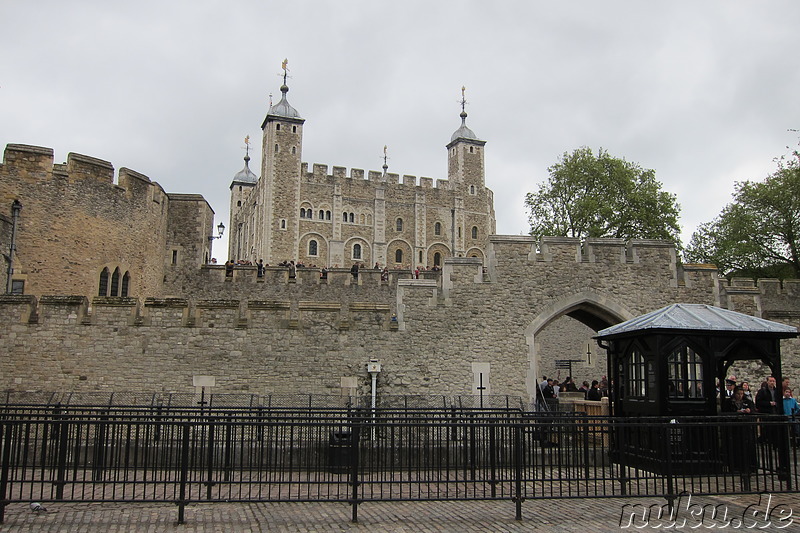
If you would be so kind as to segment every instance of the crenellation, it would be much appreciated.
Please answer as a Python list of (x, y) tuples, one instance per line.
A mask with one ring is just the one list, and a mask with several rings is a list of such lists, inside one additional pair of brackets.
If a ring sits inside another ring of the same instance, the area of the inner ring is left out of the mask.
[(335, 178), (345, 178), (347, 173), (346, 171), (347, 171), (346, 167), (337, 166), (333, 166), (332, 169), (332, 177)]
[(91, 301), (91, 316), (88, 322), (94, 325), (104, 325), (117, 326), (134, 325), (136, 319), (139, 314), (139, 302), (137, 298), (121, 297), (94, 297)]
[(368, 173), (368, 181), (373, 182), (381, 181), (381, 179), (383, 175), (383, 173), (379, 171), (369, 170)]
[(38, 304), (36, 296), (30, 295), (0, 295), (0, 323), (5, 324), (13, 324), (28, 323), (32, 315), (35, 315)]
[(436, 188), (442, 190), (451, 190), (451, 183), (449, 180), (443, 179), (437, 179), (436, 182)]
[(425, 177), (421, 177), (420, 180), (420, 186), (424, 189), (432, 189), (433, 187), (433, 179), (431, 178)]
[(88, 311), (88, 298), (84, 296), (61, 296), (43, 295), (38, 300), (38, 309), (37, 314), (40, 318), (40, 323), (51, 325), (77, 325), (81, 324)]
[(577, 238), (561, 237), (542, 237), (540, 240), (540, 250), (541, 260), (545, 262), (581, 262), (583, 254), (581, 241)]
[(114, 180), (114, 167), (110, 162), (96, 158), (76, 153), (69, 153), (67, 156), (67, 171), (70, 179), (91, 179), (106, 183), (113, 184)]
[(354, 180), (364, 180), (364, 170), (362, 169), (352, 168), (350, 174), (350, 178)]
[(402, 182), (403, 186), (416, 187), (416, 177), (414, 176), (408, 175), (404, 175), (403, 178)]
[(4, 153), (3, 164), (5, 172), (12, 172), (18, 175), (21, 173), (33, 173), (37, 174), (43, 172), (49, 173), (52, 172), (54, 159), (54, 152), (52, 148), (20, 144), (8, 144), (5, 149)]
[(315, 163), (313, 165), (313, 175), (315, 179), (319, 180), (323, 180), (327, 177), (328, 173), (328, 165)]
[(584, 255), (589, 262), (594, 263), (602, 263), (611, 265), (616, 264), (622, 264), (626, 263), (627, 257), (627, 244), (625, 239), (604, 238), (586, 238), (583, 248)]

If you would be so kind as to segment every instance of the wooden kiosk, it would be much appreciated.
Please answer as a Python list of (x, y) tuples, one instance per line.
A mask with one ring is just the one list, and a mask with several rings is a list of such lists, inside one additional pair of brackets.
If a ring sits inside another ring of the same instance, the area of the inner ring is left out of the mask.
[[(780, 339), (798, 337), (797, 328), (713, 306), (700, 304), (674, 304), (602, 330), (595, 337), (601, 348), (607, 349), (611, 392), (611, 414), (615, 419), (639, 420), (642, 424), (624, 426), (630, 429), (616, 433), (612, 450), (616, 460), (651, 470), (662, 470), (666, 456), (670, 458), (670, 468), (692, 470), (703, 465), (713, 469), (720, 459), (718, 437), (709, 424), (693, 429), (688, 424), (681, 428), (681, 423), (697, 417), (717, 416), (719, 409), (716, 387), (717, 382), (723, 383), (730, 367), (738, 361), (761, 361), (777, 379), (779, 398), (781, 377)], [(659, 421), (671, 420), (676, 427), (667, 434), (655, 430)]]

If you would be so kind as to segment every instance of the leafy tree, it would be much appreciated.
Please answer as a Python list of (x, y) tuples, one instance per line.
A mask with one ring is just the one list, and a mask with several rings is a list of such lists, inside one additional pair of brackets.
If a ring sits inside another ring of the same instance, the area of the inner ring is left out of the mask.
[(547, 181), (539, 184), (537, 191), (526, 195), (525, 204), (529, 210), (530, 234), (534, 236), (607, 237), (630, 239), (639, 238), (671, 240), (679, 244), (680, 227), (678, 223), (680, 208), (674, 195), (661, 189), (661, 183), (656, 180), (654, 170), (644, 169), (637, 164), (613, 157), (601, 148), (596, 156), (588, 147), (582, 147), (570, 153), (564, 152), (560, 161), (548, 168), (550, 176)]
[(791, 156), (782, 158), (778, 164), (778, 169), (762, 182), (746, 181), (736, 183), (732, 203), (728, 204), (717, 218), (710, 222), (700, 225), (693, 235), (685, 254), (687, 261), (715, 264), (723, 274), (756, 277), (800, 277), (800, 155), (796, 150)]

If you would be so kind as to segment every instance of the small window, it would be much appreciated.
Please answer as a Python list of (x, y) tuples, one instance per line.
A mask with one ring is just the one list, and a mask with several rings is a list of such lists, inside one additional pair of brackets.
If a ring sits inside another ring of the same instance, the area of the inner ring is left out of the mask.
[(461, 228), (459, 225), (458, 229), (457, 234), (458, 232), (458, 238), (460, 239), (462, 235), (461, 232)]
[(362, 257), (362, 248), (360, 244), (354, 244), (353, 247), (353, 259), (357, 259), (360, 260)]
[(668, 356), (667, 363), (668, 385), (668, 397), (678, 399), (703, 399), (703, 368), (701, 356), (684, 344)]
[(403, 259), (403, 252), (401, 249), (397, 249), (395, 252), (395, 263), (402, 263)]
[(113, 273), (111, 279), (111, 286), (110, 295), (115, 297), (119, 296), (120, 274), (119, 268), (116, 268)]
[(434, 233), (436, 236), (440, 236), (441, 234), (441, 224), (440, 222), (436, 222), (434, 226)]
[(281, 229), (286, 229), (286, 221), (287, 220), (283, 219), (281, 221)]
[(441, 253), (437, 252), (434, 255), (434, 266), (440, 267), (441, 265)]
[(627, 379), (628, 383), (628, 389), (627, 394), (629, 397), (640, 398), (646, 397), (646, 378), (644, 357), (638, 350), (634, 350), (630, 354), (628, 358)]
[(280, 123), (277, 123), (276, 126), (276, 131), (280, 131), (280, 125), (281, 127)]
[(24, 280), (12, 280), (11, 289), (11, 295), (20, 295), (24, 294)]
[(396, 231), (401, 232), (403, 231), (403, 222), (402, 218), (397, 218), (396, 221)]
[(475, 194), (475, 189), (474, 185), (471, 185), (470, 188), (470, 194), (473, 195)]
[(98, 296), (107, 296), (108, 294), (109, 277), (110, 275), (108, 268), (104, 268), (100, 275), (98, 292)]
[(172, 265), (176, 265), (177, 263), (178, 251), (176, 250), (172, 250)]
[(320, 210), (318, 214), (319, 221), (320, 220), (324, 220), (324, 211), (322, 210)]
[(349, 221), (350, 223), (354, 223), (354, 213), (349, 213)]
[(237, 207), (241, 207), (242, 203), (241, 201), (237, 201)]
[(297, 132), (297, 128), (296, 126), (292, 126), (292, 133), (296, 133)]
[(125, 271), (127, 272), (123, 275), (122, 281), (121, 296), (126, 298), (129, 294), (129, 290), (130, 278), (129, 272)]
[(363, 226), (366, 222), (366, 218), (364, 214), (361, 214), (360, 217), (360, 222)]
[(241, 185), (238, 187), (240, 193), (241, 192), (242, 192), (243, 189)]
[(277, 153), (278, 153), (279, 149), (279, 145), (276, 143), (274, 146), (274, 152)]
[(326, 211), (325, 214), (325, 219), (327, 220), (331, 220), (331, 211)]
[(317, 256), (318, 254), (318, 244), (316, 240), (310, 240), (309, 242), (308, 255), (311, 256)]
[(474, 153), (474, 147), (470, 146), (469, 151), (470, 153)]
[(346, 222), (348, 221), (348, 217), (346, 212), (344, 212), (343, 215), (343, 222), (347, 223)]
[(300, 218), (302, 219), (306, 217), (306, 210), (305, 208), (301, 208), (300, 211)]
[(419, 263), (422, 264), (423, 262), (423, 253), (421, 250), (419, 253)]
[(296, 147), (293, 146), (292, 149), (292, 153), (293, 155), (296, 154)]
[(477, 239), (478, 237), (478, 228), (475, 226), (473, 226), (471, 231), (472, 239)]

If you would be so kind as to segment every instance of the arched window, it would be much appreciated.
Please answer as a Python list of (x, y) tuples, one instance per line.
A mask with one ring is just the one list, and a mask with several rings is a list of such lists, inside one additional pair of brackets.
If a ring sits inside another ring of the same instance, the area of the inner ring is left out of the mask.
[(354, 223), (354, 213), (349, 213), (349, 221), (350, 223)]
[(474, 195), (475, 193), (475, 189), (474, 185), (471, 185), (470, 188), (470, 194)]
[(359, 259), (359, 261), (362, 257), (362, 248), (360, 244), (357, 243), (353, 245), (353, 259)]
[(461, 232), (461, 227), (459, 226), (457, 230), (458, 236), (459, 240), (460, 239), (462, 235)]
[(281, 221), (281, 229), (286, 229), (286, 221), (287, 220), (283, 219)]
[(241, 205), (241, 201), (237, 201), (237, 207), (240, 207)]
[(422, 264), (423, 262), (423, 251), (419, 251), (419, 263)]
[(434, 233), (436, 236), (440, 236), (441, 234), (441, 224), (440, 222), (436, 222), (434, 226)]
[(281, 127), (280, 123), (277, 123), (276, 126), (276, 131), (280, 131), (280, 125)]
[(346, 222), (348, 221), (348, 217), (346, 212), (343, 212), (343, 222), (347, 223)]
[(300, 211), (300, 217), (301, 219), (306, 217), (306, 210), (305, 208), (301, 208)]
[(441, 266), (441, 254), (438, 252), (437, 251), (434, 255), (434, 266), (438, 266), (437, 267)]
[(113, 273), (111, 279), (111, 285), (110, 296), (119, 296), (120, 274), (119, 268), (116, 268)]
[(360, 222), (362, 225), (366, 223), (366, 218), (364, 214), (361, 214), (360, 217)]
[(292, 126), (292, 133), (296, 133), (297, 132), (297, 128), (296, 126)]
[(318, 216), (319, 220), (324, 220), (324, 212), (323, 210), (319, 210)]
[(276, 144), (275, 143), (274, 148), (275, 153), (277, 153), (279, 150), (279, 146), (280, 145)]
[(402, 263), (403, 259), (403, 252), (401, 249), (397, 249), (395, 252), (395, 263)]
[(293, 146), (292, 149), (292, 153), (293, 155), (296, 154), (296, 147)]
[(126, 297), (129, 295), (129, 291), (130, 277), (129, 272), (126, 271), (124, 275), (123, 276), (122, 281), (121, 296)]
[(401, 232), (403, 231), (403, 222), (402, 218), (397, 218), (396, 221), (396, 231)]
[(308, 254), (310, 256), (317, 256), (318, 254), (318, 244), (316, 240), (311, 240), (309, 241)]
[(325, 219), (327, 220), (331, 220), (331, 211), (326, 211), (325, 214)]
[(107, 296), (108, 294), (109, 278), (110, 274), (108, 268), (104, 268), (100, 275), (98, 292), (98, 296)]
[(471, 231), (472, 235), (472, 239), (477, 239), (478, 235), (478, 230), (477, 226), (473, 226)]

